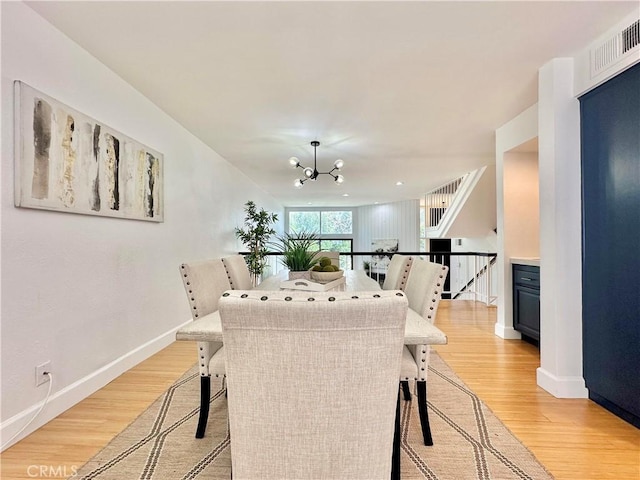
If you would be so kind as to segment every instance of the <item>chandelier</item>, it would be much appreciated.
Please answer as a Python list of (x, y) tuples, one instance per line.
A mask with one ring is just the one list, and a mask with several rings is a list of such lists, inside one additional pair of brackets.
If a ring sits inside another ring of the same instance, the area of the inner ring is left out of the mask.
[(334, 162), (333, 167), (329, 172), (319, 172), (317, 169), (316, 148), (321, 144), (317, 141), (313, 141), (309, 144), (314, 147), (314, 164), (313, 168), (309, 167), (303, 167), (297, 157), (291, 157), (289, 160), (290, 165), (295, 168), (302, 168), (305, 178), (297, 179), (294, 184), (296, 188), (302, 188), (303, 184), (308, 180), (315, 181), (319, 175), (330, 175), (338, 185), (344, 183), (344, 178), (342, 175), (332, 173), (335, 171), (340, 171), (344, 164), (343, 160), (339, 159)]

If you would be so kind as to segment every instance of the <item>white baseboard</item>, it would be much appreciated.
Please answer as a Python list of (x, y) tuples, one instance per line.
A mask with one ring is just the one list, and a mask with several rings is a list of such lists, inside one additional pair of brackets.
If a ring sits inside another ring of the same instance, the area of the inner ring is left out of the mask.
[(496, 322), (494, 329), (495, 335), (500, 337), (504, 339), (521, 339), (521, 334), (511, 326), (507, 326)]
[(0, 424), (0, 435), (3, 450), (16, 443), (104, 386), (131, 368), (174, 342), (176, 331), (183, 326), (181, 325), (153, 339), (131, 351), (98, 370), (52, 394), (43, 410), (33, 422), (18, 436), (6, 445), (8, 439), (17, 433), (28, 422), (41, 406), (44, 399), (10, 418)]
[(562, 377), (557, 376), (540, 367), (536, 369), (537, 380), (536, 384), (557, 398), (588, 398), (588, 389), (586, 388), (584, 379), (580, 376)]

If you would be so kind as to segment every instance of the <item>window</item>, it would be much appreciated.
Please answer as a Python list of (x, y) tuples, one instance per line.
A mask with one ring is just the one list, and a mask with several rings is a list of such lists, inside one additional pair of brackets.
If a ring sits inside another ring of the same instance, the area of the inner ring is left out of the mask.
[[(328, 209), (293, 209), (288, 211), (287, 219), (288, 223), (287, 227), (287, 231), (291, 233), (296, 232), (306, 232), (315, 233), (319, 238), (319, 249), (328, 251), (353, 252), (353, 214), (352, 210)], [(345, 269), (352, 269), (352, 256), (340, 255), (340, 268)]]
[[(347, 252), (352, 252), (352, 239), (324, 239), (320, 241), (320, 250), (330, 251)], [(340, 268), (344, 270), (352, 270), (352, 256), (340, 255)]]
[(289, 223), (288, 232), (310, 232), (322, 235), (352, 235), (353, 231), (352, 211), (334, 211), (289, 211)]
[(305, 232), (320, 233), (320, 211), (291, 211), (289, 214), (289, 225), (288, 232)]

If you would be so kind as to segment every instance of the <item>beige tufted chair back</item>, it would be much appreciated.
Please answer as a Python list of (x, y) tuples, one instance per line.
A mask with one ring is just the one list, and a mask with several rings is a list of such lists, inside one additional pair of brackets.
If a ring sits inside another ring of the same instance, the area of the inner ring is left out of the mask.
[(245, 260), (243, 256), (238, 254), (222, 258), (228, 277), (232, 289), (237, 290), (248, 290), (253, 288), (253, 284), (251, 279), (251, 275)]
[(185, 263), (180, 265), (180, 271), (183, 283), (191, 309), (193, 320), (218, 310), (218, 302), (223, 292), (231, 288), (227, 273), (221, 259), (212, 259), (190, 263)]
[[(219, 301), (223, 292), (231, 288), (226, 270), (221, 259), (212, 259), (203, 261), (181, 264), (179, 268), (184, 287), (189, 302), (192, 318), (196, 320), (217, 311)], [(201, 387), (200, 410), (198, 425), (196, 431), (196, 438), (203, 438), (208, 418), (211, 376), (224, 377), (225, 373), (224, 364), (224, 348), (221, 342), (211, 342), (199, 341), (197, 345), (198, 366), (201, 379)]]
[(401, 291), (350, 292), (283, 292), (282, 291), (227, 291), (219, 304), (226, 355), (232, 470), (234, 479), (359, 479), (390, 478), (401, 357), (407, 306), (406, 298)]
[[(429, 262), (420, 258), (414, 258), (405, 289), (410, 308), (421, 315), (423, 321), (434, 323), (448, 269), (445, 265)], [(433, 445), (427, 411), (426, 388), (430, 350), (430, 345), (409, 345), (404, 347), (402, 366), (402, 371), (400, 379), (405, 393), (405, 399), (410, 400), (411, 396), (407, 382), (414, 381), (418, 399), (418, 407), (423, 435), (425, 445)]]
[(392, 257), (388, 267), (383, 286), (383, 290), (393, 290), (395, 289), (404, 290), (412, 264), (413, 257), (398, 254), (394, 254)]

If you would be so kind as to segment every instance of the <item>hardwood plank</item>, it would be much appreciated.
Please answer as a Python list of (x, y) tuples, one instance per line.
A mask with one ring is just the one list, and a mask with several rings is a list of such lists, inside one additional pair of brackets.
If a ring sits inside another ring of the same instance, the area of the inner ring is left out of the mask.
[(558, 480), (588, 480), (605, 479), (640, 480), (640, 431), (587, 399), (557, 399), (536, 385), (536, 369), (539, 365), (539, 349), (525, 342), (518, 340), (503, 340), (493, 334), (495, 322), (495, 309), (466, 301), (442, 301), (435, 324), (448, 335), (449, 345), (433, 347), (452, 368), (476, 393), (520, 440), (526, 445)]
[[(442, 300), (435, 324), (448, 334), (449, 345), (433, 347), (453, 369), (536, 456), (558, 480), (592, 480), (601, 479), (640, 480), (640, 431), (587, 399), (556, 399), (536, 385), (536, 369), (539, 365), (539, 351), (533, 346), (520, 340), (504, 340), (494, 335), (495, 309), (469, 301), (454, 301)], [(0, 478), (17, 480), (34, 478), (34, 466), (54, 467), (46, 478), (65, 478), (95, 454), (151, 404), (161, 393), (195, 363), (195, 345), (189, 342), (177, 342), (135, 367), (3, 453)], [(55, 472), (66, 473), (60, 476), (50, 475)]]

